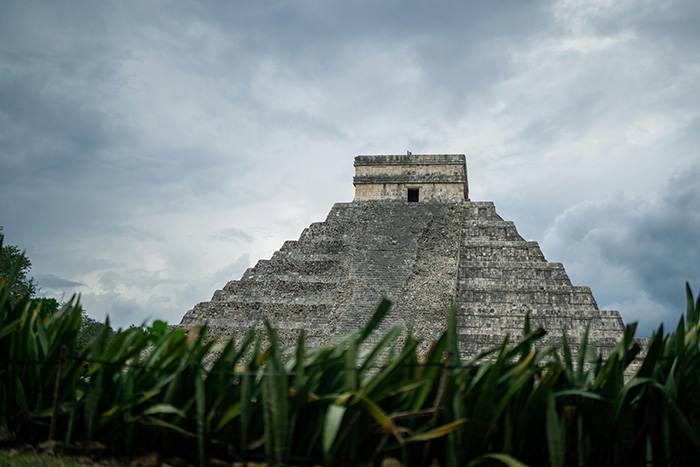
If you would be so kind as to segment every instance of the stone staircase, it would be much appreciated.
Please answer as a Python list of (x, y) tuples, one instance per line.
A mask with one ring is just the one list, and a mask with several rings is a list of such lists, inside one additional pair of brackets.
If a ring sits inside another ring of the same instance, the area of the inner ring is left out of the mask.
[(505, 333), (516, 339), (522, 336), (526, 314), (530, 316), (532, 328), (542, 327), (549, 332), (542, 342), (546, 344), (558, 345), (565, 332), (575, 350), (586, 328), (590, 325), (589, 336), (592, 345), (606, 353), (610, 352), (621, 336), (624, 326), (617, 312), (599, 310), (589, 287), (573, 286), (561, 263), (548, 263), (536, 242), (526, 241), (518, 234), (513, 223), (500, 219), (492, 203), (467, 203), (473, 206), (466, 206), (459, 263), (460, 262), (457, 292), (459, 336), (462, 352), (467, 355), (501, 344)]

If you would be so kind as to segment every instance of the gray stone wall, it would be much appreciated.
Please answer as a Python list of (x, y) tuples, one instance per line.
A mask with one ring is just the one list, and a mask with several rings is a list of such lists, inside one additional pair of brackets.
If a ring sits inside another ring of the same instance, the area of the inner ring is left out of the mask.
[(460, 154), (409, 155), (356, 156), (355, 161), (355, 175), (353, 182), (356, 191), (354, 201), (383, 200), (406, 201), (408, 189), (419, 189), (421, 201), (460, 202), (468, 198), (468, 188), (465, 156)]

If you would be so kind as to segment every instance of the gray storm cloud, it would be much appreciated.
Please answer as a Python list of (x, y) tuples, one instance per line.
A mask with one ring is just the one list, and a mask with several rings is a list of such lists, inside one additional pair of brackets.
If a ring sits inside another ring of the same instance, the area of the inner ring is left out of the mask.
[(548, 259), (563, 261), (577, 283), (591, 285), (601, 305), (618, 305), (628, 320), (640, 319), (648, 330), (661, 318), (675, 314), (685, 280), (698, 282), (692, 234), (696, 229), (691, 175), (698, 165), (700, 89), (700, 4), (693, 1), (600, 0), (488, 2), (226, 2), (104, 3), (4, 2), (0, 4), (0, 220), (8, 243), (25, 247), (34, 265), (33, 272), (45, 292), (69, 293), (73, 281), (89, 312), (123, 326), (154, 318), (177, 322), (185, 311), (240, 274), (251, 263), (268, 256), (312, 222), (323, 220), (334, 202), (352, 200), (352, 157), (360, 153), (450, 152), (467, 153), (472, 200), (494, 200), (502, 216), (515, 221), (523, 236), (541, 241)]
[(571, 208), (557, 218), (543, 245), (549, 255), (566, 264), (573, 279), (591, 286), (601, 307), (619, 307), (625, 319), (641, 321), (641, 331), (648, 334), (661, 320), (672, 326), (685, 310), (685, 281), (700, 292), (700, 245), (696, 234), (700, 228), (700, 166), (695, 165), (674, 175), (662, 186), (658, 193), (646, 199), (630, 199), (621, 194), (598, 203), (585, 203)]

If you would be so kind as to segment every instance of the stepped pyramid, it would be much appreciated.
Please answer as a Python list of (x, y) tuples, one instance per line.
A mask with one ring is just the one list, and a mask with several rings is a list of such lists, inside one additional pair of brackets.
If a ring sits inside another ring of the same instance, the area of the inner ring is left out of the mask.
[(529, 311), (533, 326), (543, 326), (548, 332), (544, 343), (559, 343), (563, 331), (575, 344), (590, 322), (590, 344), (607, 354), (621, 337), (624, 326), (618, 311), (600, 311), (589, 287), (573, 286), (562, 264), (548, 262), (535, 241), (524, 241), (512, 222), (501, 219), (492, 203), (469, 201), (465, 155), (458, 154), (356, 156), (355, 197), (351, 203), (335, 203), (325, 221), (308, 226), (297, 241), (288, 241), (268, 260), (261, 260), (238, 280), (230, 281), (207, 302), (199, 303), (183, 316), (181, 327), (208, 322), (214, 333), (240, 338), (249, 328), (263, 329), (263, 320), (268, 319), (279, 329), (281, 341), (290, 345), (303, 328), (309, 345), (319, 345), (363, 326), (384, 296), (394, 303), (382, 326), (386, 329), (396, 324), (424, 341), (424, 349), (444, 331), (449, 303), (457, 304), (460, 348), (464, 357), (501, 343), (505, 335), (521, 336), (525, 317)]

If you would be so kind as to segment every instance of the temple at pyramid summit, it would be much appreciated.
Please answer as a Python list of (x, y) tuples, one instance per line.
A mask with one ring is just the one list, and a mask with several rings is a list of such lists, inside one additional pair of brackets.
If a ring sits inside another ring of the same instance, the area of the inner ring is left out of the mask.
[(180, 325), (186, 327), (207, 322), (214, 333), (241, 338), (251, 327), (263, 331), (263, 321), (269, 319), (278, 330), (283, 343), (291, 344), (301, 330), (305, 330), (308, 345), (319, 345), (358, 329), (368, 320), (384, 296), (394, 303), (382, 326), (385, 330), (396, 324), (428, 345), (444, 331), (450, 302), (458, 307), (460, 351), (464, 357), (500, 344), (507, 333), (516, 338), (522, 334), (525, 317), (529, 312), (533, 326), (543, 326), (548, 332), (543, 343), (558, 344), (564, 331), (575, 344), (589, 324), (590, 345), (608, 354), (620, 338), (625, 327), (618, 312), (599, 309), (589, 287), (572, 285), (562, 263), (547, 262), (537, 242), (523, 240), (513, 223), (500, 218), (493, 203), (469, 200), (466, 159), (463, 154), (408, 155), (362, 155), (355, 157), (354, 201), (334, 204), (324, 222), (312, 223), (296, 241), (287, 241), (269, 260), (261, 260), (238, 280), (230, 281), (207, 302), (200, 303), (185, 314)]

